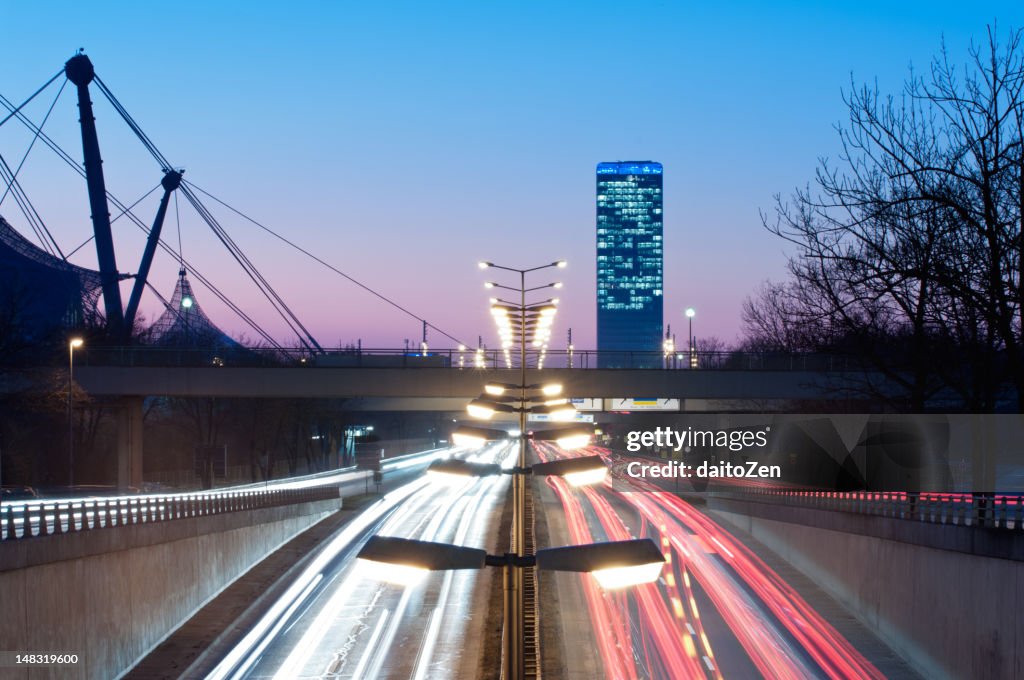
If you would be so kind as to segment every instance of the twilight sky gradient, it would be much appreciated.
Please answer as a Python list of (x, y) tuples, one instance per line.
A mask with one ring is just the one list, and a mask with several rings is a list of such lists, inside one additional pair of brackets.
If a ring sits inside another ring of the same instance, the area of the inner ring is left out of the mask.
[[(877, 80), (884, 92), (898, 92), (911, 64), (923, 71), (944, 38), (956, 61), (963, 64), (971, 38), (980, 39), (993, 19), (1004, 29), (1024, 25), (1024, 6), (1018, 1), (980, 3), (948, 2), (775, 3), (731, 3), (714, 8), (675, 2), (103, 3), (93, 11), (83, 2), (0, 3), (5, 59), (0, 62), (0, 93), (19, 103), (59, 69), (78, 47), (85, 47), (98, 73), (159, 147), (191, 180), (473, 346), (479, 334), (496, 346), (477, 259), (523, 267), (568, 258), (553, 348), (563, 349), (568, 326), (579, 349), (595, 346), (595, 166), (599, 161), (652, 159), (665, 164), (666, 321), (682, 338), (685, 306), (696, 306), (695, 334), (737, 339), (741, 300), (763, 280), (783, 276), (786, 249), (760, 226), (758, 211), (812, 178), (818, 157), (839, 152), (834, 126), (845, 118), (841, 94), (851, 83)], [(420, 324), (224, 211), (214, 212), (325, 348), (350, 342), (393, 347), (419, 338)], [(33, 150), (19, 178), (63, 248), (70, 251), (91, 235), (85, 184), (43, 147)], [(295, 344), (284, 326), (183, 200), (179, 216), (185, 255), (285, 345)], [(93, 91), (108, 189), (132, 203), (159, 182), (160, 171), (98, 92)], [(74, 92), (68, 87), (61, 96), (45, 129), (78, 161), (82, 159)], [(120, 270), (135, 272), (143, 248), (142, 234), (125, 220), (114, 224)], [(0, 128), (0, 153), (15, 167), (32, 138), (11, 121)], [(218, 324), (233, 334), (246, 331), (243, 323), (199, 287), (198, 299)], [(159, 255), (150, 279), (169, 298), (178, 265)], [(26, 111), (41, 121), (58, 90), (53, 86)], [(0, 213), (27, 233), (18, 207), (7, 197)], [(91, 242), (71, 259), (79, 265), (96, 266)], [(146, 223), (153, 221), (156, 193), (136, 211)], [(174, 211), (170, 212), (164, 237), (177, 245)], [(150, 296), (142, 310), (152, 319), (160, 312)], [(434, 333), (431, 346), (453, 345)]]

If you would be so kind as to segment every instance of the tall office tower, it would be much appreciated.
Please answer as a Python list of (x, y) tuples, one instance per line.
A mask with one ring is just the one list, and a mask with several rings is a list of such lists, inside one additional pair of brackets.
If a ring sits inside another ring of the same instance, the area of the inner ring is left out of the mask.
[[(597, 165), (597, 347), (600, 352), (599, 367), (660, 367), (663, 329), (663, 166), (659, 163), (648, 161), (602, 162)], [(632, 352), (650, 352), (644, 356)]]

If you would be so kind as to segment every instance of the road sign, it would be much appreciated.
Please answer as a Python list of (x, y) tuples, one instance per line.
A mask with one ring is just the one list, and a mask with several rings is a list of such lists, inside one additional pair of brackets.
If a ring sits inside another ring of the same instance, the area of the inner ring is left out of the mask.
[(576, 412), (573, 418), (567, 421), (558, 420), (551, 418), (549, 414), (528, 414), (528, 422), (571, 422), (594, 423), (594, 415), (591, 413), (586, 413)]
[(605, 409), (608, 411), (680, 411), (681, 400), (676, 398), (671, 399), (649, 398), (611, 398), (605, 400)]

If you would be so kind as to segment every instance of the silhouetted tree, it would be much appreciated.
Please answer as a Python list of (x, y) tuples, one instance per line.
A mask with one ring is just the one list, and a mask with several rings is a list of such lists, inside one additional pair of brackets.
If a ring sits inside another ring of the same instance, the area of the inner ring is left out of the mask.
[(856, 355), (886, 379), (889, 392), (902, 407), (917, 411), (936, 401), (955, 401), (969, 410), (992, 411), (1006, 395), (1007, 381), (1015, 389), (1018, 407), (1024, 410), (1024, 349), (1021, 334), (1022, 209), (1024, 205), (1024, 147), (1020, 138), (1024, 119), (1024, 54), (1021, 31), (1011, 31), (1002, 45), (991, 27), (984, 46), (971, 45), (969, 63), (961, 70), (952, 63), (944, 46), (924, 78), (911, 72), (900, 97), (883, 97), (876, 86), (853, 87), (845, 98), (850, 122), (838, 130), (843, 150), (837, 167), (822, 159), (813, 186), (796, 191), (788, 202), (777, 196), (773, 215), (761, 215), (765, 228), (797, 246), (789, 262), (789, 281), (766, 285), (745, 303), (743, 316), (748, 346), (792, 349), (838, 349)]

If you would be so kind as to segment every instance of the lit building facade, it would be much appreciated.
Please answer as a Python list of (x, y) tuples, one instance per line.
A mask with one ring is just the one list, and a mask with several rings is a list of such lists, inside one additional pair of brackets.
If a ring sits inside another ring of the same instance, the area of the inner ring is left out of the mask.
[[(602, 354), (598, 364), (603, 367), (660, 367), (663, 330), (663, 166), (659, 163), (649, 161), (599, 162), (596, 177), (597, 210), (596, 214), (597, 240), (597, 348)], [(636, 356), (635, 352), (649, 352)]]

